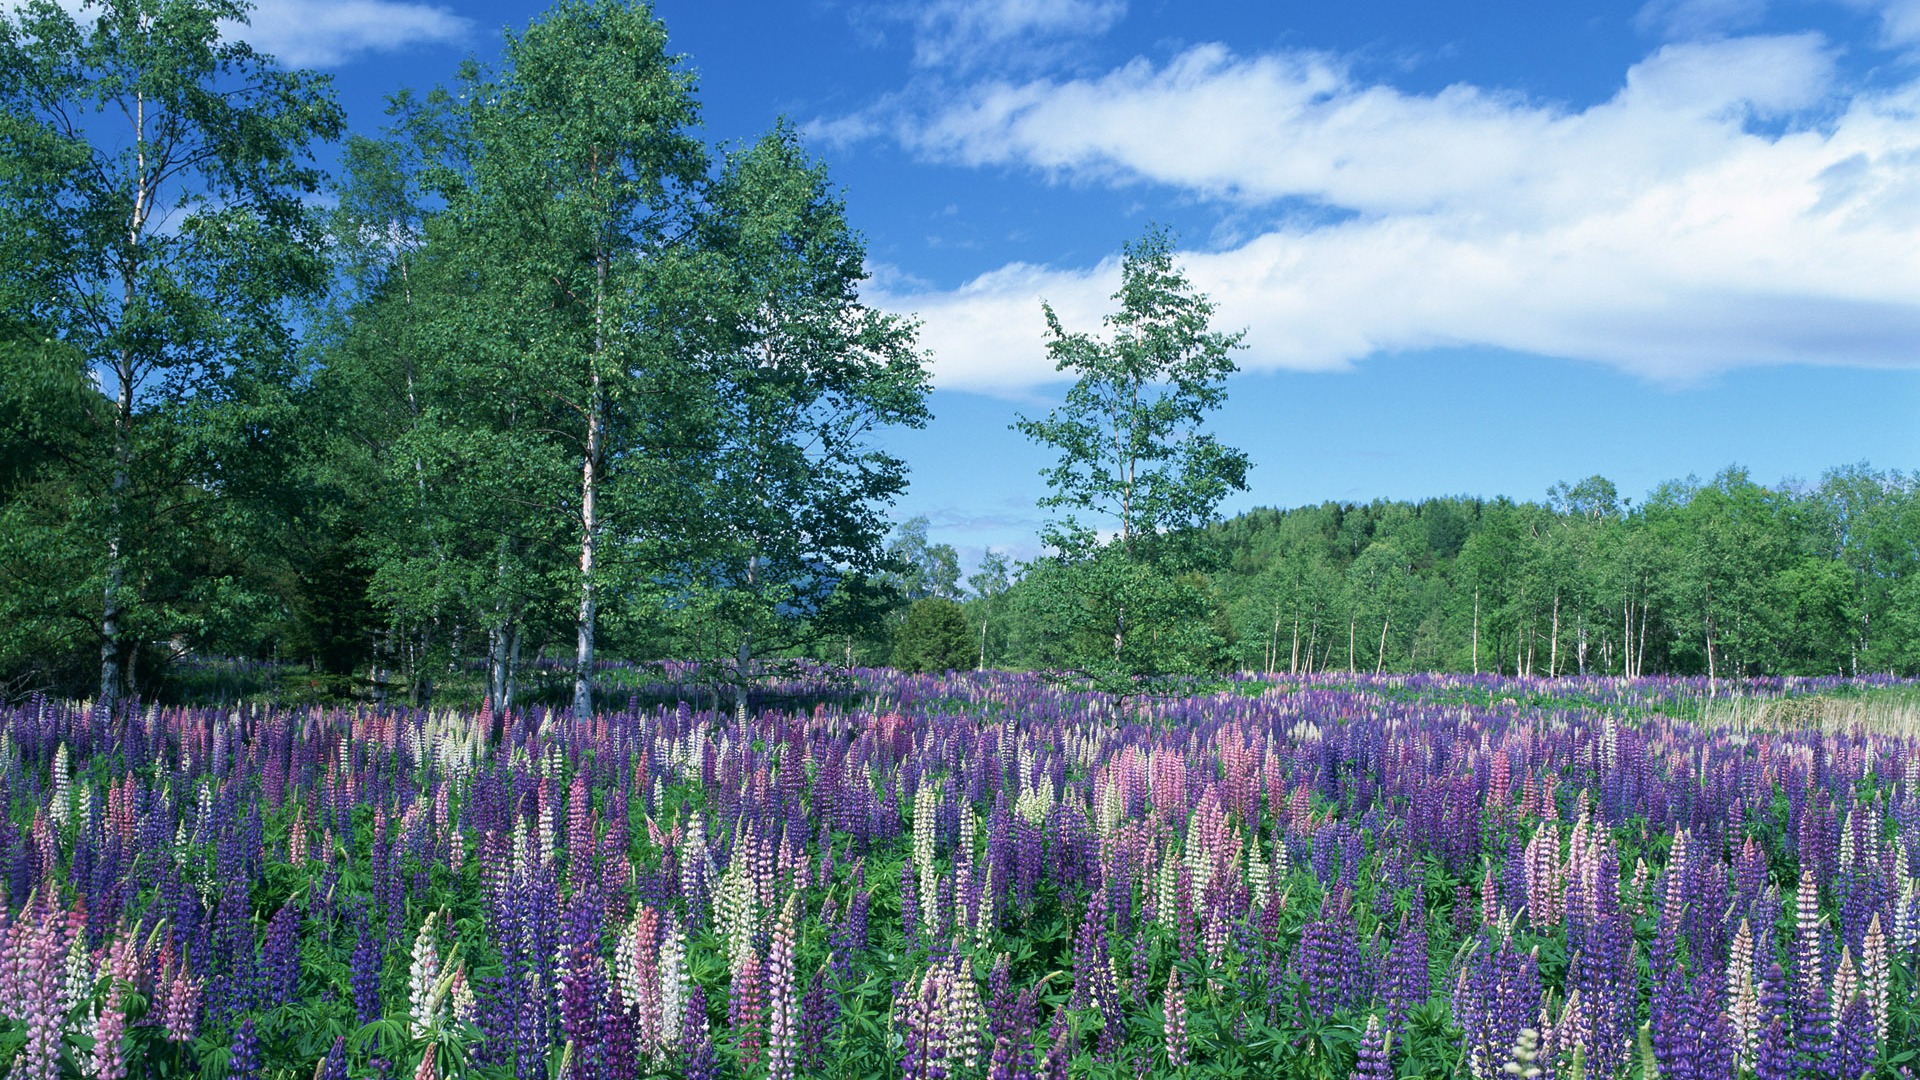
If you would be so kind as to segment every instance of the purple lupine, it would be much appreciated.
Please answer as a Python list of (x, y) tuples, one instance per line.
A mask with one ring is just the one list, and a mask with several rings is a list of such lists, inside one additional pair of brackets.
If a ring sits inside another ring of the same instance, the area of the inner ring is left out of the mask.
[(798, 1060), (801, 1073), (811, 1074), (823, 1070), (826, 1048), (839, 1017), (839, 998), (829, 987), (823, 969), (815, 972), (801, 1003), (801, 1028)]
[(338, 1036), (317, 1070), (317, 1080), (348, 1080), (346, 1056), (346, 1036)]
[(350, 981), (353, 994), (357, 1024), (365, 1025), (380, 1019), (383, 1013), (381, 998), (381, 977), (382, 955), (370, 928), (363, 926), (350, 958)]
[(261, 1051), (252, 1017), (248, 1015), (236, 1028), (229, 1046), (228, 1075), (232, 1080), (260, 1080), (263, 1065)]
[(289, 901), (278, 910), (269, 922), (263, 954), (263, 972), (265, 987), (264, 1007), (269, 1009), (294, 1001), (300, 969), (299, 938), (299, 914), (293, 902)]
[(1863, 994), (1857, 994), (1844, 1006), (1834, 1031), (1831, 1056), (1827, 1064), (1828, 1072), (1839, 1080), (1857, 1080), (1870, 1073), (1874, 1065), (1877, 1033), (1870, 1005)]
[(686, 1080), (717, 1080), (720, 1071), (719, 1064), (708, 1026), (706, 993), (697, 983), (691, 988), (687, 1001), (685, 1015), (681, 1028), (683, 1073)]
[(1358, 1049), (1356, 1066), (1350, 1080), (1393, 1080), (1390, 1053), (1390, 1034), (1382, 1029), (1378, 1017), (1370, 1015)]
[(1761, 1034), (1755, 1069), (1755, 1080), (1795, 1080), (1799, 1075), (1799, 1056), (1790, 1036), (1784, 1015), (1774, 1014)]
[(1381, 969), (1381, 985), (1376, 993), (1385, 1008), (1386, 1027), (1389, 1031), (1402, 1029), (1412, 1011), (1427, 1001), (1430, 994), (1430, 977), (1427, 942), (1422, 908), (1418, 904), (1402, 919), (1400, 932), (1389, 948)]
[(1319, 916), (1307, 923), (1293, 957), (1290, 970), (1300, 989), (1300, 1006), (1307, 1014), (1325, 1015), (1352, 1008), (1359, 1004), (1363, 986), (1358, 959), (1358, 942), (1348, 915), (1346, 895), (1337, 889), (1326, 895)]

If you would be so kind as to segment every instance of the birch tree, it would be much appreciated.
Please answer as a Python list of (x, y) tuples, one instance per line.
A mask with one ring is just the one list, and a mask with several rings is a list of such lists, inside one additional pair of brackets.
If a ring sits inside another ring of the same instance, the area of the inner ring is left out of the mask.
[(182, 551), (164, 532), (234, 494), (244, 451), (282, 421), (294, 344), (288, 305), (325, 285), (318, 224), (301, 200), (320, 184), (308, 148), (339, 135), (343, 118), (323, 77), (283, 69), (221, 30), (221, 22), (245, 22), (247, 7), (236, 0), (97, 0), (72, 13), (49, 0), (37, 0), (0, 19), (0, 140), (8, 149), (9, 167), (0, 171), (0, 215), (13, 239), (7, 273), (22, 279), (27, 315), (81, 354), (112, 404), (107, 456), (88, 495), (99, 511), (98, 705), (111, 708), (121, 697), (141, 638), (173, 629), (149, 617), (150, 589)]

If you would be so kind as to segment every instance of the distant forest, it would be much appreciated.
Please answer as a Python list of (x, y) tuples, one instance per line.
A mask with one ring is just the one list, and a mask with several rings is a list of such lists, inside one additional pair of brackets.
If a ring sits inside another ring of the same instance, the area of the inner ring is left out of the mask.
[[(1920, 669), (1920, 485), (1915, 476), (1858, 465), (1832, 470), (1815, 484), (1767, 487), (1733, 467), (1711, 479), (1666, 482), (1636, 504), (1601, 477), (1555, 486), (1543, 502), (1457, 497), (1253, 510), (1210, 528), (1217, 569), (1205, 577), (1223, 650), (1220, 668), (1269, 672), (1450, 670), (1532, 675), (1712, 675), (1904, 673)], [(989, 620), (987, 662), (1012, 666), (1044, 665), (1048, 656), (1046, 628), (1025, 611), (1021, 583), (999, 600), (973, 599), (968, 606), (1003, 623), (998, 635)]]
[(1544, 504), (1458, 498), (1250, 513), (1220, 528), (1231, 561), (1226, 594), (1242, 665), (1270, 670), (1338, 667), (1473, 670), (1523, 674), (1847, 674), (1904, 669), (1916, 663), (1914, 615), (1920, 612), (1920, 524), (1913, 478), (1862, 467), (1836, 470), (1808, 489), (1766, 488), (1735, 468), (1705, 482), (1666, 483), (1632, 507), (1601, 477), (1553, 489)]

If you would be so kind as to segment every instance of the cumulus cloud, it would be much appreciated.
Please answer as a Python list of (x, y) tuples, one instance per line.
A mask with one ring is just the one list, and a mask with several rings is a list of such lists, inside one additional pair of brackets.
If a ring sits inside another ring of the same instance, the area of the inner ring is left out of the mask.
[[(1747, 364), (1912, 365), (1920, 360), (1920, 83), (1845, 98), (1823, 39), (1799, 34), (1668, 45), (1632, 67), (1611, 99), (1574, 111), (1467, 84), (1419, 95), (1359, 79), (1337, 57), (1305, 51), (1241, 58), (1216, 45), (1192, 49), (1160, 67), (1138, 61), (1094, 79), (988, 83), (929, 108), (894, 102), (863, 120), (929, 160), (1033, 169), (1062, 181), (1165, 186), (1239, 206), (1301, 199), (1341, 213), (1272, 230), (1229, 249), (1185, 256), (1192, 279), (1219, 302), (1222, 325), (1250, 328), (1244, 369), (1330, 370), (1382, 351), (1473, 345), (1596, 361), (1676, 382)], [(939, 386), (1018, 394), (1054, 379), (1044, 357), (1039, 298), (1049, 298), (1070, 326), (1094, 327), (1119, 279), (1115, 260), (1093, 267), (1006, 266), (949, 291), (894, 283), (877, 291), (883, 303), (922, 314)]]
[(473, 30), (473, 21), (440, 6), (396, 0), (257, 0), (247, 25), (227, 28), (261, 51), (292, 67), (335, 67), (368, 53), (397, 51), (419, 46), (464, 44)]

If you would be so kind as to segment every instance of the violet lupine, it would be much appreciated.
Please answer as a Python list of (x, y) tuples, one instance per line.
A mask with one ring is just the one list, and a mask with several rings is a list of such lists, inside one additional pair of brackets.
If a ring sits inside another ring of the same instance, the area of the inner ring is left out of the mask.
[(316, 1071), (316, 1080), (348, 1080), (348, 1074), (346, 1058), (346, 1036), (337, 1036), (333, 1044)]
[(688, 1080), (718, 1080), (719, 1064), (708, 1026), (706, 997), (704, 988), (696, 984), (689, 990), (681, 1031), (682, 1074)]
[(228, 1076), (233, 1080), (260, 1080), (263, 1062), (253, 1020), (251, 1016), (244, 1018), (233, 1034), (229, 1049)]
[(1351, 1080), (1394, 1080), (1390, 1056), (1390, 1033), (1382, 1029), (1378, 1017), (1370, 1015), (1359, 1045), (1356, 1066), (1351, 1075)]
[(299, 912), (291, 901), (279, 908), (269, 923), (263, 957), (263, 971), (266, 995), (264, 1004), (268, 1009), (295, 1001), (300, 965), (299, 942)]
[(1840, 1012), (1834, 1034), (1831, 1055), (1827, 1065), (1829, 1073), (1840, 1080), (1859, 1080), (1873, 1069), (1876, 1049), (1876, 1035), (1871, 1007), (1863, 994), (1855, 994)]
[(902, 1072), (903, 1080), (946, 1080), (948, 1047), (945, 1042), (945, 1029), (941, 1016), (943, 1002), (942, 971), (930, 967), (916, 984), (910, 981), (907, 985), (907, 998), (897, 1009), (903, 1042)]

